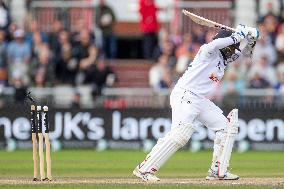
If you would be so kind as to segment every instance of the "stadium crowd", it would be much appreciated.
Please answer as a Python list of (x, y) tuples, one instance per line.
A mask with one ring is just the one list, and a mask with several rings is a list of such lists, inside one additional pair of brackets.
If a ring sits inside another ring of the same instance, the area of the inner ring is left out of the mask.
[[(98, 48), (93, 31), (80, 27), (76, 30), (72, 31), (66, 30), (60, 20), (53, 21), (52, 30), (48, 33), (41, 30), (36, 20), (29, 20), (24, 29), (19, 28), (11, 19), (7, 8), (3, 2), (0, 8), (1, 17), (0, 22), (0, 85), (5, 86), (14, 86), (17, 88), (24, 88), (28, 86), (45, 87), (54, 86), (60, 84), (76, 85), (89, 84), (93, 85), (93, 95), (99, 95), (103, 86), (112, 86), (114, 79), (114, 73), (106, 63), (105, 58), (115, 58), (116, 48), (111, 49), (109, 54), (104, 48)], [(274, 15), (271, 11), (259, 19), (258, 26), (261, 36), (255, 47), (252, 61), (244, 60), (229, 65), (225, 76), (219, 88), (218, 93), (227, 94), (241, 94), (246, 88), (257, 89), (275, 88), (284, 94), (284, 11), (279, 15)], [(181, 76), (193, 59), (199, 48), (203, 44), (211, 41), (216, 31), (206, 31), (204, 27), (196, 27), (191, 30), (192, 32), (183, 34), (179, 31), (172, 31), (160, 30), (158, 43), (153, 50), (151, 55), (147, 54), (147, 58), (157, 61), (150, 70), (149, 75), (149, 85), (156, 90), (168, 88), (172, 88), (179, 76)], [(104, 33), (104, 38), (111, 48), (114, 43), (111, 27), (107, 27)], [(112, 18), (103, 18), (107, 23), (109, 19), (115, 21), (115, 15), (110, 9), (105, 10), (114, 17)], [(156, 32), (158, 27), (158, 23), (148, 23)], [(147, 23), (143, 23), (144, 30), (147, 31)]]
[(39, 25), (36, 20), (28, 19), (24, 29), (18, 27), (10, 18), (9, 11), (2, 1), (3, 10), (0, 9), (0, 14), (2, 10), (7, 16), (5, 17), (0, 16), (3, 20), (0, 19), (0, 86), (13, 86), (20, 91), (24, 91), (28, 86), (39, 87), (51, 87), (57, 85), (62, 85), (66, 84), (72, 86), (76, 86), (84, 84), (88, 84), (92, 85), (93, 91), (93, 95), (100, 95), (102, 88), (106, 85), (112, 85), (114, 81), (114, 76), (113, 72), (107, 64), (104, 49), (99, 49), (95, 43), (94, 32), (87, 29), (81, 24), (82, 27), (77, 27), (74, 31), (67, 30), (63, 27), (63, 23), (59, 20), (53, 21), (50, 33), (40, 30)]

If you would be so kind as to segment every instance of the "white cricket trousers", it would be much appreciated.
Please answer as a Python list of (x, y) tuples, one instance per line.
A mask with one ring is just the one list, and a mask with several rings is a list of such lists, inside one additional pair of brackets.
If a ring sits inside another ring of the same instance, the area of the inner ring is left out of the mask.
[[(172, 110), (172, 123), (171, 130), (167, 133), (165, 137), (159, 139), (157, 143), (153, 148), (144, 161), (138, 165), (139, 171), (143, 173), (151, 173), (155, 174), (160, 168), (175, 152), (186, 144), (195, 130), (195, 126), (194, 125), (200, 122), (206, 126), (214, 131), (218, 131), (223, 130), (227, 127), (228, 123), (227, 118), (223, 114), (222, 110), (209, 100), (205, 98), (200, 97), (193, 93), (188, 90), (183, 89), (175, 87), (172, 92), (170, 98), (170, 103)], [(213, 157), (219, 155), (220, 151), (220, 145), (214, 145), (214, 152)], [(221, 132), (217, 132), (216, 136), (218, 143), (225, 135)]]
[(172, 110), (172, 128), (179, 124), (189, 124), (194, 126), (196, 122), (200, 122), (204, 125), (210, 129), (214, 131), (221, 130), (227, 127), (228, 123), (228, 119), (223, 115), (223, 111), (210, 100), (203, 97), (200, 97), (188, 90), (183, 89), (175, 87), (172, 92), (170, 98), (170, 103)]

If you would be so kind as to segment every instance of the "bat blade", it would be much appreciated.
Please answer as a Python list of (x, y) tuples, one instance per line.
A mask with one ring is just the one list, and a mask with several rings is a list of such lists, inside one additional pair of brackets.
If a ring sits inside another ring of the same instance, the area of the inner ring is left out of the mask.
[(182, 11), (184, 15), (185, 15), (191, 18), (192, 20), (193, 21), (198, 24), (201, 25), (209, 27), (212, 27), (224, 30), (229, 30), (235, 32), (235, 29), (218, 23), (202, 17), (194, 14), (188, 11), (183, 9)]

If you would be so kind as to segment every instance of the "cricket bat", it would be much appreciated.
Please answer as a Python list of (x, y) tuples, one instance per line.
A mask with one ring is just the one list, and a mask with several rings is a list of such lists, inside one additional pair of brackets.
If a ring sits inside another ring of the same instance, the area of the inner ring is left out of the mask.
[(182, 11), (184, 15), (185, 15), (191, 18), (191, 20), (200, 25), (206, 26), (208, 27), (219, 28), (217, 29), (227, 30), (235, 32), (236, 31), (235, 29), (228, 26), (223, 25), (219, 23), (215, 22), (200, 16), (194, 14), (184, 9)]

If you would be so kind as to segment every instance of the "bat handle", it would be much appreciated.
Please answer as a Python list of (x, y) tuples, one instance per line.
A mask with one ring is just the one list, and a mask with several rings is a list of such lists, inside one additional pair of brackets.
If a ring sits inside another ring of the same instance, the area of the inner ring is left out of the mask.
[(229, 27), (229, 30), (233, 31), (231, 32), (236, 32), (236, 29), (234, 28)]

